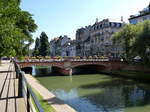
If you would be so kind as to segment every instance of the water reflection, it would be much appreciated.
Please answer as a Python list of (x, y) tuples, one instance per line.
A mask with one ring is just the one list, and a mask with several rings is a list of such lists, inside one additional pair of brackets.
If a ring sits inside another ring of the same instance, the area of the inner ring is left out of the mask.
[[(51, 73), (51, 67), (47, 66), (43, 67), (44, 66), (32, 66), (32, 75), (38, 77), (45, 76), (49, 76)], [(44, 74), (44, 75), (43, 76), (43, 74)]]
[[(63, 76), (39, 77), (37, 78), (40, 82), (58, 97), (63, 100), (74, 108), (79, 112), (149, 112), (150, 108), (149, 103), (150, 105), (150, 89), (149, 85), (145, 84), (138, 83), (130, 80), (125, 80), (104, 75), (100, 74), (96, 75), (92, 74), (93, 75), (64, 76), (62, 77)], [(43, 72), (39, 72), (40, 70), (37, 72), (41, 73), (45, 73)]]
[(62, 89), (57, 90), (53, 91), (52, 91), (56, 96), (62, 100), (63, 100), (71, 106), (77, 109), (79, 110), (77, 111), (84, 112), (93, 112), (93, 110), (99, 110), (96, 106), (96, 105), (91, 104), (91, 103), (88, 99), (84, 97), (80, 98), (78, 94), (78, 92), (76, 88), (71, 89), (69, 92), (67, 92)]

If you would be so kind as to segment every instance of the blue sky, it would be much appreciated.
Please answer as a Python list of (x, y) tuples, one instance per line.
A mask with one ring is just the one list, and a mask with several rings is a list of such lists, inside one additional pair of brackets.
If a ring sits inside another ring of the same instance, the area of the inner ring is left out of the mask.
[(130, 15), (135, 14), (140, 10), (146, 7), (150, 2), (150, 0), (22, 0), (21, 7), (24, 10), (28, 11), (32, 14), (35, 21), (38, 26), (38, 30), (33, 34), (33, 38), (39, 37), (40, 34), (43, 30), (48, 36), (50, 41), (53, 37), (57, 37), (61, 35), (67, 35), (70, 37), (74, 39), (75, 37), (75, 33), (77, 29), (85, 26), (94, 24), (98, 17), (99, 21), (103, 19), (110, 18), (117, 20), (120, 20), (121, 16), (123, 16), (125, 21), (127, 22)]

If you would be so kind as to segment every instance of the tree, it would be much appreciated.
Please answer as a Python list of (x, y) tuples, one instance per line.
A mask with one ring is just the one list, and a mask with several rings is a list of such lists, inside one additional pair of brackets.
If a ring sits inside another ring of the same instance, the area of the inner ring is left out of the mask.
[[(25, 11), (22, 11), (19, 7), (18, 2), (14, 0), (7, 0), (7, 2), (2, 1), (0, 3), (0, 57), (5, 56), (23, 56), (27, 54), (28, 53), (28, 49), (31, 44), (33, 41), (31, 33), (35, 31), (37, 27), (37, 25), (35, 24), (31, 14)], [(6, 6), (6, 2), (7, 3), (7, 7), (4, 6)]]
[(9, 4), (10, 3), (15, 2), (19, 7), (21, 0), (1, 0), (1, 2), (3, 2), (4, 7), (8, 6)]
[(126, 25), (118, 32), (117, 32), (112, 36), (114, 44), (121, 44), (125, 51), (124, 56), (122, 57), (126, 58), (126, 60), (130, 61), (133, 57), (134, 52), (132, 48), (134, 44), (136, 38), (138, 34), (138, 28), (134, 25), (128, 24), (130, 25)]
[(140, 23), (139, 23), (135, 25), (127, 25), (120, 30), (119, 32), (115, 33), (112, 37), (114, 43), (119, 43), (123, 45), (121, 46), (123, 46), (125, 50), (125, 54), (124, 57), (129, 61), (131, 61), (135, 56), (139, 56), (144, 60), (142, 61), (146, 63), (144, 64), (150, 63), (150, 58), (148, 52), (150, 48), (150, 21), (145, 21)]
[(142, 29), (139, 35), (138, 36), (138, 37), (135, 43), (134, 44), (134, 48), (133, 48), (136, 52), (143, 60), (145, 64), (150, 64), (150, 55), (149, 57), (150, 49), (149, 51), (150, 47), (150, 21), (145, 21), (142, 23), (138, 25), (140, 25)]
[(35, 43), (35, 47), (33, 52), (33, 56), (39, 56), (40, 54), (39, 50), (40, 46), (40, 40), (37, 36)]
[(42, 56), (48, 56), (50, 51), (48, 39), (48, 37), (45, 32), (42, 32), (40, 36), (40, 49), (39, 49), (41, 57)]

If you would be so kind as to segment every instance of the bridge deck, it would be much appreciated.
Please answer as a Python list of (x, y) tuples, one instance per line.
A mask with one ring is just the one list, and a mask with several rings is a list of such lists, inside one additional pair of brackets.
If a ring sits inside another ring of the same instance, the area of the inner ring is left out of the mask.
[(24, 100), (23, 98), (18, 98), (18, 79), (16, 79), (16, 73), (15, 75), (14, 65), (11, 63), (7, 61), (3, 61), (1, 65), (0, 66), (0, 112), (26, 112)]

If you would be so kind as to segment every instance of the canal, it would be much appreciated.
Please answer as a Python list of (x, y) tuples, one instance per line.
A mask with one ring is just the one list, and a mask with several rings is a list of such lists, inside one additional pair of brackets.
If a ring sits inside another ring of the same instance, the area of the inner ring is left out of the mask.
[(137, 82), (131, 80), (127, 80), (102, 74), (90, 74), (67, 76), (61, 76), (54, 74), (50, 74), (51, 69), (49, 68), (45, 68), (33, 67), (33, 69), (32, 73), (40, 83), (46, 87), (50, 92), (54, 93), (57, 97), (61, 99), (74, 108), (79, 112), (150, 112), (150, 85)]

